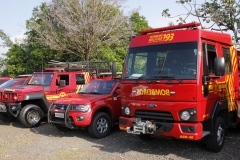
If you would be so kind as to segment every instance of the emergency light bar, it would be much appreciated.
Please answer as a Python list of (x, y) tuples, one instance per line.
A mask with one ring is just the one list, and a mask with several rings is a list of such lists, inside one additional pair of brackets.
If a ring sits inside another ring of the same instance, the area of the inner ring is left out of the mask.
[(193, 23), (182, 24), (173, 26), (158, 28), (147, 30), (143, 30), (139, 32), (141, 34), (139, 35), (144, 35), (150, 33), (159, 32), (163, 31), (172, 30), (184, 28), (195, 27), (200, 26), (200, 23), (198, 22), (191, 22)]

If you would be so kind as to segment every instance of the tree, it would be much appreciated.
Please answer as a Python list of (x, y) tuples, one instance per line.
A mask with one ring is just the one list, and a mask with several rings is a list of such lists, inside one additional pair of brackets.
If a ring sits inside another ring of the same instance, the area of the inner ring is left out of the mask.
[(15, 44), (13, 45), (6, 54), (7, 58), (6, 61), (8, 73), (9, 76), (14, 77), (15, 77), (21, 74), (30, 74), (34, 72), (41, 71), (45, 70), (49, 61), (52, 59), (54, 59), (54, 55), (56, 55), (56, 51), (49, 49), (49, 47), (31, 47), (33, 46), (27, 43), (26, 43), (24, 44), (19, 44), (21, 45)]
[(142, 30), (150, 29), (151, 28), (148, 24), (148, 22), (144, 16), (140, 16), (139, 12), (133, 12), (131, 16), (130, 17), (130, 24), (133, 28), (134, 32), (137, 33)]
[(3, 41), (3, 44), (0, 44), (0, 47), (11, 47), (13, 43), (10, 39), (8, 35), (7, 37), (7, 34), (3, 32), (4, 31), (0, 29), (0, 37)]
[(85, 60), (89, 60), (94, 57), (101, 45), (106, 43), (110, 45), (117, 41), (121, 41), (129, 32), (126, 26), (127, 22), (127, 16), (124, 16), (120, 10), (121, 4), (124, 2), (121, 0), (91, 0), (93, 1), (85, 0), (53, 0), (52, 3), (42, 5), (41, 8), (34, 8), (34, 17), (29, 20), (29, 28), (36, 31), (39, 37), (38, 38), (39, 42), (46, 45), (55, 50), (59, 50), (65, 53), (77, 56), (81, 59)]
[(133, 36), (139, 33), (139, 31), (143, 30), (150, 29), (150, 27), (145, 17), (140, 15), (138, 11), (135, 11), (131, 13), (131, 14), (128, 21), (130, 23), (126, 24), (126, 27), (132, 28), (129, 30), (133, 32), (128, 36), (122, 37), (121, 41), (118, 41), (114, 43), (110, 44), (106, 43), (102, 45), (101, 46), (97, 53), (95, 57), (92, 58), (95, 60), (102, 60), (117, 61), (118, 66), (118, 70), (122, 70), (122, 64), (126, 55), (130, 41), (132, 37)]
[[(7, 35), (4, 31), (0, 29), (0, 40), (1, 38), (3, 42), (2, 43), (1, 45), (0, 43), (0, 47), (4, 47), (3, 48), (7, 47), (11, 47), (13, 46), (13, 42), (11, 40), (9, 36), (7, 36)], [(0, 75), (3, 76), (7, 76), (8, 71), (7, 71), (5, 58), (5, 54), (4, 53), (0, 53), (3, 55), (0, 57), (0, 69), (1, 67)]]
[[(197, 17), (203, 28), (207, 29), (212, 28), (213, 30), (224, 31), (232, 31), (233, 33), (233, 40), (237, 43), (238, 43), (240, 39), (239, 35), (240, 31), (240, 6), (239, 1), (235, 0), (213, 0), (205, 1), (201, 4), (197, 4), (197, 0), (180, 0), (175, 2), (184, 6), (183, 7), (188, 11), (186, 12), (188, 13), (175, 16), (173, 17), (179, 17), (179, 18), (178, 22), (185, 23), (186, 23), (186, 19), (190, 16), (194, 16)], [(161, 16), (173, 18), (172, 17), (169, 13), (169, 9), (164, 9)], [(207, 27), (203, 27), (203, 22), (210, 25)], [(182, 16), (187, 16), (184, 18), (180, 17)]]

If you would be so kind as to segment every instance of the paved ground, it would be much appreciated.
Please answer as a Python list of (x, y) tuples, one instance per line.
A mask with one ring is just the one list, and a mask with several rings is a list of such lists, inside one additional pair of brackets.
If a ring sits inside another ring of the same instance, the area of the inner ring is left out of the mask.
[(236, 159), (236, 160), (240, 159), (240, 129), (231, 130), (227, 138), (224, 149), (219, 153), (207, 152), (201, 142), (191, 141), (170, 140), (170, 139), (157, 138), (149, 142), (144, 142), (138, 139), (138, 136), (127, 134), (125, 132), (119, 131), (117, 127), (114, 128), (109, 136), (103, 139), (94, 139), (88, 136), (87, 132), (74, 130), (74, 131), (64, 133), (59, 131), (54, 127), (45, 123), (41, 124), (39, 127), (30, 129), (28, 128), (23, 128), (19, 121), (12, 123), (5, 123), (0, 120), (0, 159), (3, 160), (27, 160), (25, 159), (34, 160), (76, 160), (82, 159), (113, 160), (156, 160), (154, 159), (163, 160), (184, 160), (188, 159), (199, 160), (208, 160), (221, 159), (225, 160)]

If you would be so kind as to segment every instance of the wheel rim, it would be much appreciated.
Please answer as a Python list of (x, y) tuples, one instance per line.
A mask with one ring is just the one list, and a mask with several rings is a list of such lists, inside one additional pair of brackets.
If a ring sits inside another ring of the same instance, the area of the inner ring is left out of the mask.
[(224, 135), (224, 128), (223, 130), (222, 125), (219, 125), (217, 133), (217, 141), (218, 145), (221, 145), (223, 143)]
[(104, 118), (100, 118), (97, 122), (97, 123), (96, 127), (98, 132), (101, 133), (103, 133), (107, 131), (108, 127), (108, 123), (106, 119)]
[(27, 114), (27, 119), (30, 124), (35, 124), (39, 122), (40, 118), (39, 112), (35, 110), (30, 110)]

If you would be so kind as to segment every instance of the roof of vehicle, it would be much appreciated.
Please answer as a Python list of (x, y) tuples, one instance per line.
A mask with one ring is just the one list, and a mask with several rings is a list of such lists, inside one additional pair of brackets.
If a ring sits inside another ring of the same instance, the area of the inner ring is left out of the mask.
[(0, 85), (0, 88), (7, 88), (11, 87), (18, 86), (26, 85), (30, 78), (28, 77), (21, 77), (23, 78), (19, 78), (11, 79), (6, 81)]
[(5, 82), (12, 79), (14, 78), (6, 77), (0, 77), (0, 85)]
[(0, 77), (0, 80), (6, 80), (4, 79), (9, 80), (14, 78), (6, 77)]

